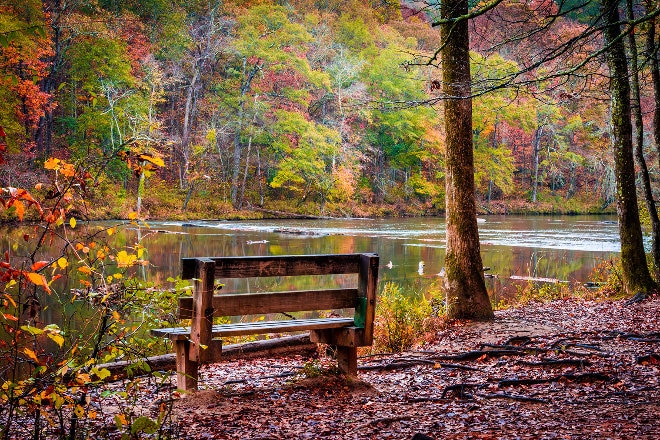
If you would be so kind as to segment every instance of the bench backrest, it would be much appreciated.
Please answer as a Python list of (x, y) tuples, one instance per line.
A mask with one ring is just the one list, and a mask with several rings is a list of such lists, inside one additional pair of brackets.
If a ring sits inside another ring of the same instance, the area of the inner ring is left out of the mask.
[[(179, 315), (181, 319), (198, 319), (205, 316), (207, 323), (200, 323), (202, 327), (207, 327), (214, 316), (228, 316), (351, 308), (355, 308), (354, 321), (357, 327), (363, 328), (368, 342), (373, 332), (379, 256), (371, 253), (351, 254), (272, 256), (182, 258), (182, 279), (195, 279), (195, 286), (193, 297), (184, 297), (179, 299)], [(341, 274), (351, 274), (358, 273), (358, 284), (356, 288), (288, 291), (283, 292), (213, 295), (215, 279)]]

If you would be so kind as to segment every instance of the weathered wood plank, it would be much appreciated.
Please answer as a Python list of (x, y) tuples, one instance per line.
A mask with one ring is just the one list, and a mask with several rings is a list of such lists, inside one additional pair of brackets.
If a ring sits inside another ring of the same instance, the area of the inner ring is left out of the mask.
[(331, 345), (346, 346), (351, 346), (356, 347), (370, 345), (363, 342), (365, 338), (364, 333), (364, 329), (352, 326), (347, 327), (331, 329), (311, 330), (309, 336), (311, 341), (317, 343), (322, 343)]
[(357, 351), (356, 347), (337, 346), (335, 356), (337, 360), (338, 366), (340, 371), (346, 375), (351, 376), (357, 376)]
[[(353, 318), (322, 318), (318, 319), (309, 319), (278, 321), (267, 321), (243, 323), (223, 324), (219, 324), (213, 325), (212, 330), (213, 337), (243, 336), (245, 335), (286, 332), (301, 331), (320, 329), (340, 328), (353, 325)], [(172, 328), (151, 329), (151, 334), (155, 336), (166, 337), (173, 340), (184, 340), (190, 338), (190, 327), (176, 327)]]
[[(359, 271), (360, 257), (368, 254), (338, 254), (336, 255), (311, 255), (277, 256), (222, 257), (205, 257), (215, 262), (216, 266), (215, 277), (220, 278), (274, 277), (276, 276), (318, 275), (356, 273)], [(190, 279), (195, 277), (196, 258), (182, 258), (182, 279)]]
[(213, 356), (212, 350), (206, 349), (212, 344), (212, 339), (211, 328), (213, 324), (213, 301), (214, 279), (215, 263), (211, 259), (196, 259), (197, 273), (193, 295), (195, 305), (192, 311), (192, 317), (190, 339), (192, 344), (189, 353), (190, 361), (203, 363), (211, 361)]
[(177, 384), (178, 388), (188, 391), (192, 391), (197, 390), (198, 382), (198, 363), (190, 360), (190, 355), (191, 341), (187, 340), (176, 340), (174, 344), (175, 345), (177, 380)]
[(363, 310), (364, 316), (359, 317), (360, 325), (364, 320), (364, 333), (365, 337), (362, 343), (365, 345), (372, 345), (373, 341), (373, 329), (375, 317), (379, 257), (375, 254), (361, 254), (359, 266), (359, 281), (358, 288), (360, 297), (366, 297), (366, 306)]
[[(291, 312), (321, 310), (346, 309), (355, 307), (358, 290), (354, 289), (336, 289), (301, 291), (290, 291), (249, 294), (223, 294), (214, 296), (212, 306), (216, 317), (275, 313), (282, 312)], [(181, 297), (179, 301), (179, 319), (192, 319), (192, 310), (194, 301), (192, 297)]]

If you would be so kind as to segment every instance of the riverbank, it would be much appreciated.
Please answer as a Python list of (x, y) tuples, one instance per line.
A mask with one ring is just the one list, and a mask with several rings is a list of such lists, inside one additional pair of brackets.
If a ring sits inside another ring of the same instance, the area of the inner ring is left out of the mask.
[[(292, 200), (265, 200), (261, 206), (253, 206), (247, 201), (242, 209), (234, 209), (229, 201), (229, 194), (226, 188), (207, 187), (196, 190), (191, 194), (170, 185), (163, 181), (152, 179), (143, 199), (141, 215), (145, 218), (153, 220), (181, 220), (204, 219), (245, 220), (268, 218), (330, 217), (335, 218), (370, 218), (444, 216), (444, 203), (441, 199), (433, 202), (411, 197), (399, 200), (347, 200), (339, 202), (326, 201), (322, 204), (314, 200), (303, 202)], [(478, 215), (496, 214), (537, 215), (615, 214), (614, 205), (603, 206), (601, 201), (590, 198), (573, 198), (567, 200), (560, 196), (547, 194), (539, 197), (538, 201), (533, 203), (524, 198), (514, 198), (492, 201), (478, 200), (477, 205)], [(132, 191), (108, 185), (92, 193), (87, 212), (83, 213), (84, 217), (94, 220), (104, 220), (120, 218), (127, 218), (128, 214), (136, 209), (137, 203), (136, 196)]]
[[(498, 312), (493, 323), (452, 322), (428, 335), (425, 343), (414, 351), (398, 354), (370, 354), (359, 358), (359, 380), (347, 380), (322, 371), (329, 361), (320, 354), (313, 362), (301, 355), (250, 360), (236, 359), (202, 367), (202, 391), (185, 397), (174, 392), (169, 433), (175, 438), (196, 439), (271, 438), (386, 439), (411, 439), (417, 432), (433, 439), (568, 438), (593, 439), (655, 439), (660, 425), (656, 415), (660, 405), (660, 355), (657, 349), (660, 333), (660, 299), (656, 298), (628, 306), (622, 301), (585, 301), (573, 299), (543, 303), (536, 302)], [(93, 406), (103, 410), (95, 421), (94, 432), (106, 439), (120, 436), (113, 410), (112, 392), (126, 386), (119, 381), (91, 400)], [(161, 389), (161, 394), (155, 394), (157, 380), (141, 381), (135, 404), (136, 417), (143, 414), (153, 417), (169, 401), (173, 385)]]
[[(302, 202), (293, 199), (275, 200), (266, 199), (258, 206), (246, 201), (240, 209), (234, 208), (229, 200), (229, 191), (223, 187), (214, 187), (209, 184), (190, 192), (153, 176), (149, 181), (141, 202), (140, 217), (149, 220), (195, 220), (210, 219), (235, 220), (314, 218), (384, 218), (444, 216), (444, 201), (440, 199), (432, 201), (412, 196), (399, 199), (391, 197), (378, 200), (371, 198), (320, 202), (312, 199)], [(541, 194), (537, 202), (531, 202), (525, 197), (513, 197), (502, 200), (477, 200), (477, 212), (479, 216), (492, 215), (609, 215), (617, 213), (614, 205), (604, 205), (600, 200), (586, 197), (566, 199), (559, 195)], [(105, 182), (86, 189), (84, 202), (75, 207), (70, 213), (77, 218), (91, 221), (104, 220), (126, 219), (138, 208), (136, 188), (126, 188), (116, 183)], [(0, 211), (0, 224), (16, 221), (15, 207)], [(51, 195), (43, 193), (44, 189), (31, 189), (32, 194), (37, 200), (48, 199)], [(36, 211), (27, 209), (25, 213), (25, 220), (38, 220)]]

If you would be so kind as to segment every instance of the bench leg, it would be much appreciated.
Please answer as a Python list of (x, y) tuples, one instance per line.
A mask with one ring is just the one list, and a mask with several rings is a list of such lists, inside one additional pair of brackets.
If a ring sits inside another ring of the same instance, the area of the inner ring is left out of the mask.
[(190, 340), (174, 340), (176, 356), (177, 380), (177, 388), (187, 391), (193, 391), (197, 390), (198, 384), (198, 363), (190, 360), (189, 355), (191, 344)]
[(354, 347), (344, 346), (337, 346), (335, 351), (339, 369), (343, 373), (349, 376), (357, 376), (357, 348), (353, 346)]

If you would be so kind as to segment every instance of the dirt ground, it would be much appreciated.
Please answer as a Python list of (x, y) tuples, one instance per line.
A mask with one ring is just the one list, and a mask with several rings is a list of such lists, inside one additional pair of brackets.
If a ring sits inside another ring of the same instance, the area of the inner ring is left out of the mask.
[(474, 324), (457, 322), (434, 334), (424, 346), (408, 353), (365, 356), (359, 359), (359, 380), (349, 380), (333, 375), (306, 377), (323, 359), (314, 363), (301, 356), (224, 362), (202, 368), (201, 391), (177, 400), (174, 407), (177, 437), (195, 439), (409, 439), (419, 433), (437, 439), (660, 439), (658, 412), (660, 408), (660, 299), (655, 298), (627, 307), (622, 301), (590, 302), (572, 300), (532, 304), (496, 313), (496, 322)]

